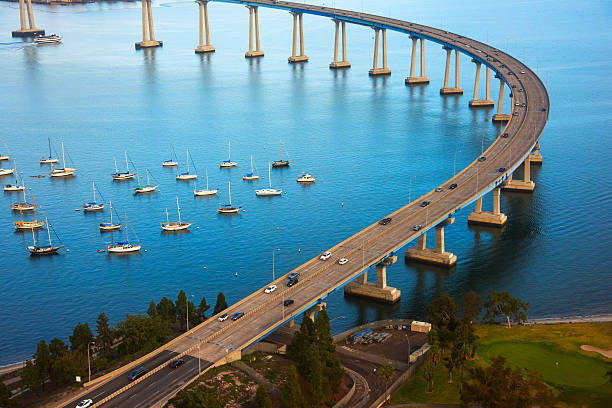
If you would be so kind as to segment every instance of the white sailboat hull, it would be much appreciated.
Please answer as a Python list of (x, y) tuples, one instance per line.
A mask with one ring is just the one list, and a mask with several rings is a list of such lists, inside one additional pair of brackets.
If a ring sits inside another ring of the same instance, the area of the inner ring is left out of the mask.
[(107, 251), (110, 253), (125, 253), (138, 252), (143, 247), (140, 245), (123, 244), (123, 245), (110, 246), (109, 244), (107, 247)]
[(270, 189), (259, 189), (261, 190), (256, 190), (256, 196), (278, 196), (282, 194), (282, 190)]
[(216, 195), (218, 191), (219, 190), (194, 190), (194, 196), (209, 196)]
[(114, 173), (116, 174), (112, 174), (112, 176), (113, 180), (120, 181), (128, 180), (133, 179), (136, 174), (137, 173)]
[(176, 231), (187, 230), (192, 224), (193, 223), (188, 223), (180, 222), (182, 223), (176, 222), (172, 222), (168, 223), (161, 223), (161, 226), (164, 231), (168, 231), (172, 232)]
[(14, 173), (14, 169), (0, 169), (0, 176), (11, 175)]
[(102, 222), (99, 226), (101, 232), (109, 231), (113, 231), (120, 230), (122, 224), (102, 224)]
[(12, 210), (15, 211), (33, 211), (35, 207), (35, 205), (34, 204), (26, 203), (14, 203), (11, 207)]
[(42, 228), (45, 224), (46, 223), (35, 221), (15, 221), (14, 224), (16, 230), (29, 230)]
[(221, 168), (226, 168), (235, 167), (237, 166), (237, 162), (222, 162), (219, 164)]
[(55, 178), (75, 176), (74, 175), (74, 174), (77, 170), (78, 169), (69, 168), (65, 168), (63, 169), (54, 169), (50, 174), (51, 177), (57, 177)]
[(58, 159), (52, 158), (48, 158), (46, 159), (40, 159), (40, 164), (53, 164), (58, 163)]
[(242, 180), (243, 179), (245, 181), (252, 181), (260, 179), (258, 175), (254, 175), (252, 176), (243, 176)]
[(158, 186), (159, 185), (154, 185), (156, 186), (151, 186), (139, 187), (133, 188), (134, 192), (134, 194), (151, 193), (155, 192)]
[(4, 155), (6, 156), (0, 156), (0, 161), (7, 161), (11, 158), (10, 157), (9, 155)]
[(25, 188), (24, 186), (6, 185), (5, 185), (3, 189), (6, 192), (20, 192), (25, 190)]
[(103, 204), (86, 204), (82, 207), (84, 208), (84, 212), (96, 212), (101, 211), (103, 210), (105, 205)]
[(32, 246), (28, 246), (27, 248), (31, 255), (51, 255), (56, 254), (59, 249), (63, 247), (63, 245), (59, 245), (61, 246), (48, 246), (44, 247)]
[(182, 181), (189, 180), (197, 179), (197, 175), (195, 174), (182, 174), (176, 176), (176, 180)]
[(240, 208), (218, 208), (218, 212), (221, 214), (236, 214), (239, 212)]
[(172, 161), (166, 161), (162, 163), (163, 168), (164, 167), (174, 167), (178, 166), (178, 162)]

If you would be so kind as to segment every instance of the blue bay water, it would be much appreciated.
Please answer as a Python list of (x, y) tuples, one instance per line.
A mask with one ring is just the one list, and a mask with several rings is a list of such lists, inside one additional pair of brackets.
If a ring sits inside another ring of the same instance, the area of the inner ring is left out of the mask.
[[(197, 38), (197, 6), (191, 2), (157, 3), (153, 9), (157, 38), (165, 41), (162, 49), (135, 52), (133, 45), (141, 33), (139, 3), (91, 4), (80, 6), (34, 6), (38, 26), (65, 36), (61, 46), (37, 46), (9, 37), (19, 22), (16, 3), (0, 2), (0, 152), (9, 151), (69, 252), (50, 258), (30, 258), (26, 250), (32, 235), (15, 233), (11, 223), (20, 217), (9, 210), (18, 195), (0, 195), (0, 364), (23, 360), (32, 354), (37, 341), (57, 336), (66, 339), (77, 322), (89, 322), (93, 329), (98, 313), (105, 311), (114, 322), (131, 313), (145, 312), (150, 299), (175, 298), (180, 289), (212, 303), (221, 289), (231, 303), (265, 285), (272, 277), (272, 250), (277, 247), (276, 273), (286, 272), (408, 202), (429, 191), (453, 175), (453, 157), (461, 170), (494, 140), (499, 130), (490, 121), (493, 110), (470, 110), (467, 106), (474, 84), (474, 66), (467, 57), (460, 58), (463, 96), (442, 98), (439, 94), (444, 72), (444, 52), (436, 45), (426, 42), (426, 73), (432, 81), (427, 87), (405, 87), (410, 65), (410, 40), (402, 34), (388, 32), (390, 78), (371, 78), (366, 74), (372, 63), (372, 29), (347, 25), (349, 70), (336, 72), (327, 69), (333, 53), (333, 23), (323, 18), (304, 16), (307, 64), (286, 64), (291, 51), (291, 16), (283, 12), (260, 8), (261, 40), (265, 58), (246, 61), (248, 13), (242, 6), (209, 3), (213, 56), (194, 55)], [(339, 289), (326, 299), (336, 332), (369, 320), (392, 317), (424, 318), (426, 304), (444, 291), (456, 296), (472, 288), (484, 296), (493, 290), (506, 290), (530, 302), (530, 317), (612, 313), (610, 244), (612, 235), (606, 221), (612, 206), (612, 192), (605, 177), (612, 174), (611, 108), (609, 72), (612, 67), (611, 8), (606, 1), (575, 2), (428, 2), (405, 1), (367, 2), (345, 0), (324, 4), (405, 19), (436, 26), (490, 43), (526, 62), (547, 84), (551, 101), (550, 119), (542, 138), (543, 167), (531, 169), (537, 187), (533, 195), (503, 194), (502, 209), (510, 218), (502, 231), (467, 227), (467, 209), (446, 232), (446, 247), (460, 259), (453, 271), (399, 262), (389, 268), (388, 283), (402, 290), (402, 301), (392, 306), (345, 298)], [(108, 210), (96, 215), (73, 211), (91, 198), (91, 181), (121, 214), (125, 213), (147, 252), (119, 258), (95, 252), (111, 239), (98, 231), (98, 222), (108, 220)], [(210, 187), (220, 188), (219, 198), (193, 198), (193, 184), (175, 181), (175, 170), (160, 167), (168, 157), (171, 143), (183, 164), (188, 147), (199, 174), (208, 169)], [(132, 196), (130, 184), (111, 181), (115, 157), (122, 169), (125, 149), (141, 171), (149, 167), (161, 190), (153, 196)], [(63, 142), (78, 175), (69, 181), (27, 177), (49, 171), (37, 161), (46, 151), (49, 136), (57, 151)], [(254, 189), (267, 185), (267, 162), (278, 159), (280, 137), (293, 166), (272, 172), (272, 185), (286, 193), (273, 199), (255, 198)], [(162, 235), (159, 223), (165, 221), (165, 208), (176, 218), (175, 198), (179, 196), (183, 219), (195, 223), (190, 234)], [(246, 210), (234, 218), (216, 215), (217, 204), (227, 202), (227, 182), (232, 181), (232, 200)], [(249, 170), (251, 154), (262, 180), (250, 184), (240, 178)], [(227, 158), (229, 140), (238, 169), (220, 170), (217, 163)], [(318, 178), (315, 184), (305, 188), (294, 181), (305, 170)], [(498, 83), (492, 81), (492, 99), (497, 100)]]

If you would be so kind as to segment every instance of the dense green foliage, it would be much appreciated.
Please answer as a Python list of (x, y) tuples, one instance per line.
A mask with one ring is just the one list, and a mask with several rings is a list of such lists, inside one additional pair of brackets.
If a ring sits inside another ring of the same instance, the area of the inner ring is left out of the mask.
[(225, 405), (220, 399), (219, 391), (215, 388), (203, 386), (188, 390), (183, 390), (178, 393), (176, 397), (172, 398), (169, 402), (176, 408), (223, 408)]
[(291, 365), (288, 370), (286, 379), (282, 386), (281, 391), (282, 391), (280, 403), (281, 408), (303, 408), (304, 400), (301, 388), (299, 382), (297, 368), (293, 365)]
[(255, 397), (252, 404), (251, 403), (252, 408), (271, 408), (273, 407), (271, 399), (265, 386), (264, 385), (260, 385), (257, 390)]
[(0, 407), (5, 408), (16, 408), (18, 405), (16, 400), (12, 399), (10, 399), (11, 393), (8, 387), (1, 381), (0, 382)]
[(227, 309), (228, 305), (225, 298), (224, 293), (220, 292), (217, 297), (215, 306), (214, 307), (213, 315), (216, 315), (222, 311), (226, 309)]
[(494, 291), (488, 296), (487, 300), (484, 304), (486, 314), (485, 315), (485, 319), (490, 323), (494, 323), (496, 317), (501, 316), (506, 317), (507, 327), (511, 329), (511, 318), (515, 323), (519, 324), (527, 319), (526, 312), (529, 307), (529, 302), (522, 302), (516, 298), (512, 298), (508, 292), (504, 291), (500, 292)]

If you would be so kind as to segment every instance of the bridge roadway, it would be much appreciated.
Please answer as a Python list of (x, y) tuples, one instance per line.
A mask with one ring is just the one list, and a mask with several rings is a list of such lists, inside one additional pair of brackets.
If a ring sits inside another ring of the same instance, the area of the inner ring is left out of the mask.
[[(148, 356), (135, 367), (144, 366), (150, 373), (131, 384), (126, 376), (135, 365), (128, 365), (112, 373), (109, 378), (91, 386), (87, 392), (64, 407), (74, 407), (79, 399), (92, 398), (96, 407), (142, 407), (157, 406), (178, 391), (198, 374), (198, 343), (202, 371), (222, 362), (234, 350), (241, 350), (305, 311), (322, 299), (386, 257), (498, 186), (519, 166), (534, 147), (547, 121), (549, 109), (548, 93), (539, 78), (526, 66), (511, 56), (483, 43), (452, 33), (430, 27), (385, 17), (312, 5), (267, 0), (253, 1), (215, 0), (226, 2), (270, 7), (340, 19), (352, 23), (389, 29), (423, 38), (460, 51), (494, 70), (514, 91), (523, 88), (525, 92), (514, 92), (511, 109), (518, 113), (512, 116), (504, 131), (509, 133), (509, 138), (498, 138), (485, 152), (486, 162), (475, 161), (441, 186), (442, 192), (432, 191), (389, 215), (394, 220), (388, 225), (373, 224), (331, 248), (332, 258), (326, 261), (314, 258), (293, 270), (301, 274), (300, 282), (289, 289), (286, 285), (286, 275), (276, 279), (277, 291), (266, 295), (261, 287), (225, 311), (229, 314), (240, 311), (247, 314), (237, 321), (218, 322), (215, 316)], [(174, 370), (166, 366), (169, 361), (181, 355), (187, 360), (184, 366)], [(283, 299), (292, 298), (296, 302), (287, 308), (283, 308)], [(416, 224), (423, 224), (423, 230), (416, 232), (411, 228)], [(350, 261), (342, 266), (336, 264), (341, 257)], [(514, 102), (527, 103), (527, 108), (513, 106)], [(432, 202), (424, 208), (419, 205), (423, 199)], [(447, 188), (453, 182), (459, 186), (454, 191)], [(502, 167), (507, 168), (504, 173), (497, 170)]]

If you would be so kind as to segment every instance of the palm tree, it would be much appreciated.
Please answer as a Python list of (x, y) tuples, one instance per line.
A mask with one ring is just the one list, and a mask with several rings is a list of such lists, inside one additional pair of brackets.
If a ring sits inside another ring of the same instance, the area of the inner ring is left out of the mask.
[(394, 369), (390, 363), (386, 363), (386, 364), (380, 367), (378, 371), (379, 374), (385, 384), (385, 400), (387, 400), (388, 385), (391, 381), (393, 379), (394, 375), (395, 374)]

